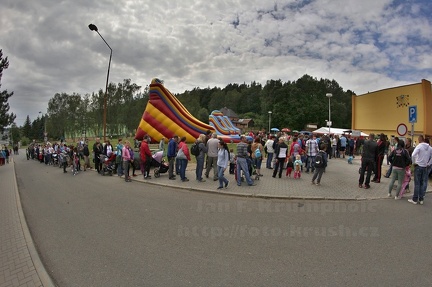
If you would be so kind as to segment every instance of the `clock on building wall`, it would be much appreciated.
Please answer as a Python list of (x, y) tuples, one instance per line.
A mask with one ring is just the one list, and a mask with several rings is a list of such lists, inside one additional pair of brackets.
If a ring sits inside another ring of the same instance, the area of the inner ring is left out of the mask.
[(401, 95), (396, 97), (396, 102), (397, 108), (404, 107), (408, 107), (410, 103), (409, 102), (409, 95)]

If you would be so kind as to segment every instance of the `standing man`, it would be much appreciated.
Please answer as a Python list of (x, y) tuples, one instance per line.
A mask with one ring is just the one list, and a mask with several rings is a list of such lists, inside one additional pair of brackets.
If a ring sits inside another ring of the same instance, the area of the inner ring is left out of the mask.
[(205, 174), (208, 179), (210, 170), (213, 166), (213, 180), (216, 181), (218, 180), (217, 170), (217, 166), (218, 150), (219, 141), (217, 138), (217, 134), (213, 132), (212, 137), (212, 138), (208, 140), (206, 145), (207, 147), (207, 163), (206, 170)]
[(103, 148), (100, 142), (100, 138), (96, 138), (96, 141), (93, 146), (94, 158), (94, 160), (97, 172), (100, 173), (102, 166), (101, 167), (100, 155), (103, 154)]
[(88, 146), (88, 142), (85, 142), (83, 146), (84, 165), (84, 170), (85, 172), (87, 168), (91, 168), (89, 158), (90, 154)]
[(424, 198), (426, 192), (428, 181), (428, 168), (432, 163), (432, 147), (425, 142), (424, 138), (421, 134), (418, 138), (419, 144), (415, 148), (412, 154), (412, 160), (414, 164), (414, 193), (412, 198), (407, 201), (414, 204), (423, 204)]
[(267, 155), (266, 168), (268, 169), (272, 169), (272, 164), (274, 152), (274, 147), (273, 149), (274, 141), (274, 136), (270, 136), (270, 137), (265, 144), (266, 149), (267, 151)]
[(384, 158), (386, 143), (386, 136), (382, 133), (381, 132), (379, 140), (377, 142), (377, 150), (376, 159), (375, 174), (374, 178), (371, 182), (380, 183), (381, 176), (382, 172), (382, 165)]
[(178, 146), (178, 136), (176, 135), (172, 138), (171, 138), (168, 144), (168, 149), (167, 154), (169, 166), (168, 171), (170, 181), (171, 180), (175, 180), (176, 178), (175, 174), (174, 173), (175, 158), (176, 158)]
[(247, 157), (249, 156), (247, 150), (248, 146), (247, 145), (247, 140), (245, 136), (241, 136), (240, 141), (237, 145), (237, 156), (236, 154), (237, 160), (237, 185), (241, 187), (241, 172), (242, 170), (245, 176), (246, 180), (246, 181), (249, 186), (254, 186), (256, 185), (252, 180), (250, 177), (249, 170), (247, 162)]
[(306, 153), (307, 157), (306, 166), (306, 173), (309, 173), (310, 168), (313, 174), (315, 170), (315, 158), (319, 150), (318, 145), (315, 134), (313, 134), (311, 138), (306, 141)]
[[(369, 190), (370, 186), (370, 179), (373, 168), (374, 170), (375, 161), (377, 150), (377, 144), (374, 140), (375, 135), (372, 133), (370, 134), (369, 135), (368, 140), (364, 142), (364, 144), (362, 154), (361, 170), (360, 174), (359, 183), (359, 188), (363, 188), (363, 182), (364, 184), (364, 188)], [(364, 176), (367, 169), (367, 172), (366, 181), (364, 181)]]
[(340, 151), (342, 155), (343, 158), (345, 158), (346, 148), (347, 144), (347, 140), (345, 136), (344, 135), (343, 133), (340, 138)]

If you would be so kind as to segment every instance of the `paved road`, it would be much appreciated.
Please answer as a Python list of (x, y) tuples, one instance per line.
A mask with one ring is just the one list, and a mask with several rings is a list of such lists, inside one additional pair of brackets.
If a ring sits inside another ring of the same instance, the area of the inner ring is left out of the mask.
[(89, 171), (75, 176), (62, 173), (60, 169), (19, 158), (16, 162), (16, 171), (23, 207), (33, 238), (48, 272), (58, 286), (306, 286), (432, 286), (432, 260), (428, 252), (431, 248), (432, 222), (431, 203), (426, 200), (424, 206), (415, 206), (401, 200), (345, 201), (319, 201), (249, 198), (197, 192), (136, 182), (126, 183), (116, 177), (103, 177)]

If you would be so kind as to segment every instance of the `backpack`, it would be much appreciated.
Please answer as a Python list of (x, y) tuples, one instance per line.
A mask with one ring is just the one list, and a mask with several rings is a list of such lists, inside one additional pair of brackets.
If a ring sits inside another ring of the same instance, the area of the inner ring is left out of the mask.
[(322, 154), (322, 152), (320, 152), (316, 155), (315, 160), (315, 168), (321, 168), (325, 166), (324, 158)]
[(200, 153), (199, 144), (195, 142), (196, 143), (192, 144), (191, 148), (190, 151), (191, 149), (191, 154), (195, 156), (199, 156)]
[(259, 159), (259, 157), (260, 159), (262, 155), (260, 150), (258, 146), (257, 148), (254, 153), (255, 153), (255, 158)]

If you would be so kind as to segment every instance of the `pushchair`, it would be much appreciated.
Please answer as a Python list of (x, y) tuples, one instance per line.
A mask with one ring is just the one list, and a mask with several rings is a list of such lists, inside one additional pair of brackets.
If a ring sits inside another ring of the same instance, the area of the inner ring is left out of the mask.
[(156, 151), (152, 156), (151, 167), (156, 167), (154, 170), (154, 174), (155, 178), (161, 177), (160, 176), (161, 173), (165, 173), (167, 172), (169, 168), (168, 164), (166, 164), (163, 158), (163, 151)]
[(115, 169), (115, 165), (116, 155), (113, 153), (111, 153), (111, 155), (109, 157), (103, 154), (100, 155), (100, 161), (102, 164), (102, 168), (100, 172), (102, 176), (103, 175), (107, 174), (111, 176), (113, 175)]

